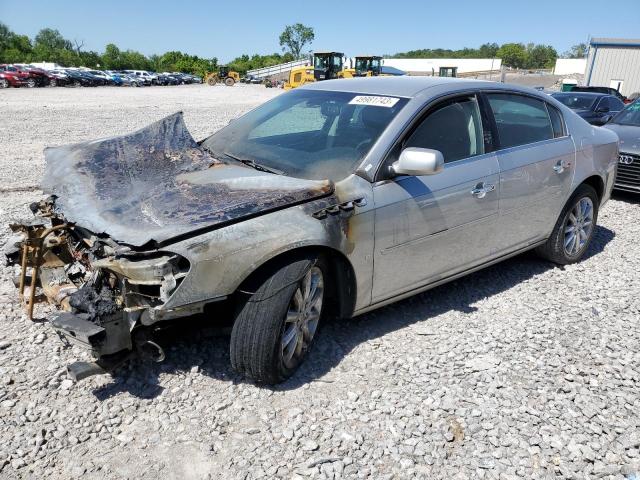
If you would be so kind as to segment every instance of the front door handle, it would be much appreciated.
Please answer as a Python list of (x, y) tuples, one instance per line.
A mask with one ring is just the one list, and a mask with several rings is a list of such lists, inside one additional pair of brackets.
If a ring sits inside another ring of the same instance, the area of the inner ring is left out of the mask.
[(476, 185), (476, 186), (470, 193), (478, 198), (483, 198), (487, 195), (486, 194), (495, 190), (495, 185), (482, 182), (481, 182)]
[(571, 163), (565, 160), (559, 160), (556, 165), (554, 165), (553, 169), (559, 174), (563, 173), (565, 169), (569, 168), (571, 165)]

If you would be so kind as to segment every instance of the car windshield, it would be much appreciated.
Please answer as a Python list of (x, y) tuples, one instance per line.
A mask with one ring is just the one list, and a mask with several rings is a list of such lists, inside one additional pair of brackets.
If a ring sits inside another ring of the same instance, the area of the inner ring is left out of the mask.
[(595, 103), (599, 97), (589, 94), (579, 94), (566, 93), (562, 94), (557, 94), (553, 95), (554, 98), (562, 103), (568, 107), (575, 110), (590, 110)]
[(626, 125), (640, 126), (640, 100), (636, 100), (635, 102), (629, 105), (615, 116), (613, 118), (610, 122), (615, 124)]
[(359, 163), (391, 121), (406, 103), (406, 99), (395, 97), (360, 95), (356, 93), (309, 90), (297, 90), (279, 96), (236, 120), (204, 141), (202, 145), (218, 158), (229, 158), (253, 162), (269, 169), (299, 178), (339, 180), (349, 175)]

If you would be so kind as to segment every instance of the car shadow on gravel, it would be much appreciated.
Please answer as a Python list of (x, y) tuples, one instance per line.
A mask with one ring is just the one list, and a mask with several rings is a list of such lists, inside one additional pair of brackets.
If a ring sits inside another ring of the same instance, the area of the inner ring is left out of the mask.
[[(447, 284), (352, 319), (334, 321), (324, 325), (310, 358), (306, 361), (292, 378), (282, 384), (268, 388), (279, 391), (296, 389), (313, 381), (332, 382), (330, 373), (357, 346), (419, 322), (428, 323), (428, 319), (451, 311), (470, 313), (476, 310), (474, 304), (481, 300), (501, 293), (525, 281), (558, 266), (541, 260), (532, 252), (527, 252)], [(247, 381), (230, 369), (228, 328), (211, 325), (211, 321), (200, 317), (184, 319), (184, 325), (175, 324), (159, 335), (158, 341), (166, 350), (166, 359), (163, 363), (157, 364), (135, 359), (126, 366), (115, 371), (111, 382), (95, 389), (93, 393), (100, 401), (124, 392), (139, 398), (150, 399), (160, 395), (164, 389), (158, 381), (162, 373), (186, 376), (193, 370), (213, 378), (227, 382), (242, 383)], [(615, 236), (614, 232), (602, 226), (597, 226), (585, 260), (603, 251), (606, 246)]]
[(640, 204), (640, 194), (631, 193), (631, 192), (618, 191), (614, 191), (611, 197), (615, 200), (622, 201), (627, 203), (636, 204), (636, 205)]

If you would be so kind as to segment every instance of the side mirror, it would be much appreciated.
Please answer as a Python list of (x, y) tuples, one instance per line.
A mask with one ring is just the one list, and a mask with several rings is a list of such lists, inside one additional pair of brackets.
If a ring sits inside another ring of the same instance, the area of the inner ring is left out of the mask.
[(431, 175), (436, 174), (443, 170), (444, 166), (444, 158), (441, 152), (437, 150), (413, 147), (409, 147), (402, 150), (398, 160), (391, 165), (391, 172), (395, 175), (410, 175), (414, 176)]

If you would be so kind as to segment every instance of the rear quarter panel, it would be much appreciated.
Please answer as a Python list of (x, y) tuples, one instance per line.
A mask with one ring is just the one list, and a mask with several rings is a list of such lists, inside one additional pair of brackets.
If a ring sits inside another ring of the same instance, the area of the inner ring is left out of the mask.
[(601, 200), (601, 206), (610, 198), (617, 166), (618, 150), (618, 136), (613, 132), (607, 129), (591, 125), (568, 108), (554, 100), (555, 105), (562, 110), (569, 133), (573, 139), (576, 149), (576, 158), (574, 176), (572, 183), (571, 193), (589, 177), (596, 175), (601, 178), (605, 186), (603, 196)]

